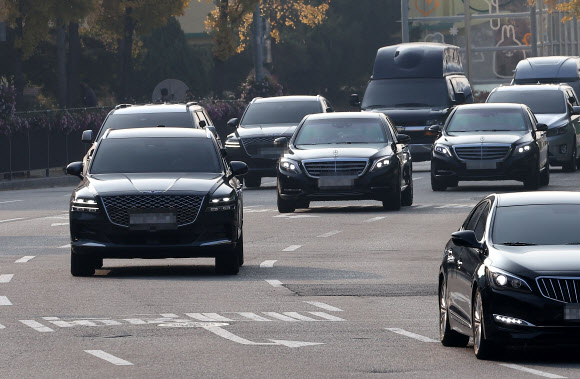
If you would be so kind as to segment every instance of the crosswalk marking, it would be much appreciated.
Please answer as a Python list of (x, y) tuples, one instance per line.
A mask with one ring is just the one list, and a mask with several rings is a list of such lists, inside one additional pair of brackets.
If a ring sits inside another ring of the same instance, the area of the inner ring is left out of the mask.
[(54, 330), (34, 320), (18, 320), (22, 323), (38, 331), (39, 332), (54, 332)]
[(125, 366), (129, 365), (133, 365), (134, 364), (130, 362), (117, 357), (105, 352), (101, 350), (83, 350), (87, 353), (104, 360), (115, 365), (121, 365)]
[(251, 312), (238, 312), (236, 313), (251, 320), (256, 321), (273, 321), (271, 320), (266, 318)]
[(295, 318), (302, 321), (320, 321), (310, 317), (302, 315), (297, 312), (284, 312), (283, 314), (287, 316)]
[(385, 328), (388, 330), (395, 333), (411, 338), (418, 340), (422, 342), (433, 343), (439, 342), (439, 341), (432, 339), (428, 337), (417, 334), (398, 328)]
[(234, 321), (234, 320), (222, 316), (216, 313), (186, 313), (187, 316), (196, 320), (206, 322), (214, 322), (218, 321), (223, 322), (228, 322)]
[(0, 283), (9, 283), (12, 279), (14, 275), (15, 274), (3, 274), (1, 275), (0, 276)]
[(275, 312), (263, 312), (264, 314), (276, 319), (283, 321), (295, 322), (299, 321), (299, 320), (286, 315)]
[(8, 306), (13, 305), (9, 299), (5, 296), (0, 296), (0, 306)]
[(314, 306), (330, 311), (340, 312), (344, 311), (342, 309), (329, 305), (325, 303), (314, 301), (306, 301), (304, 302)]
[(332, 315), (328, 314), (324, 312), (307, 312), (311, 314), (330, 321), (346, 321), (345, 319)]
[(15, 263), (25, 263), (29, 261), (34, 258), (36, 257), (34, 256), (25, 256), (15, 261)]

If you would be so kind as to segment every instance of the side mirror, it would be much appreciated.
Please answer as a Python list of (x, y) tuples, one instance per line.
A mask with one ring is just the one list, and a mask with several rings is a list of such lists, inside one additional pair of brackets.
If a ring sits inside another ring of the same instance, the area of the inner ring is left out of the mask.
[(463, 230), (465, 231), (460, 231), (452, 233), (451, 236), (453, 243), (457, 246), (472, 248), (478, 249), (482, 249), (483, 247), (482, 245), (477, 239), (474, 231), (470, 230)]
[(402, 144), (406, 144), (410, 143), (411, 139), (407, 134), (398, 134), (397, 137), (397, 143)]
[(360, 98), (358, 94), (352, 94), (351, 93), (349, 102), (351, 106), (357, 107), (361, 105), (361, 103)]
[(93, 134), (92, 130), (87, 130), (83, 131), (81, 139), (82, 139), (82, 142), (87, 143), (92, 143), (93, 141)]
[(572, 109), (572, 114), (580, 114), (580, 106), (573, 106)]
[(326, 110), (327, 113), (331, 113), (335, 111), (331, 108), (331, 107), (327, 107)]
[(537, 125), (536, 123), (536, 129), (539, 131), (548, 131), (548, 127), (547, 125), (542, 123), (538, 123)]
[(248, 173), (248, 167), (246, 163), (239, 161), (231, 161), (230, 164), (231, 169), (232, 173), (232, 176), (242, 176)]
[(205, 128), (207, 126), (207, 122), (204, 120), (200, 120), (199, 123), (199, 127), (201, 128)]
[(240, 121), (236, 118), (232, 118), (227, 122), (227, 126), (232, 128), (236, 128), (238, 126), (239, 122)]
[(280, 138), (276, 138), (273, 142), (274, 145), (278, 147), (286, 147), (288, 144), (288, 139), (285, 137), (278, 137)]
[(82, 172), (83, 170), (83, 162), (77, 161), (78, 162), (73, 162), (66, 166), (66, 174), (76, 176), (83, 180)]
[(456, 92), (455, 95), (455, 104), (462, 104), (465, 102), (466, 98), (464, 92)]
[(433, 125), (428, 128), (428, 135), (435, 135), (439, 134), (442, 128), (442, 125)]

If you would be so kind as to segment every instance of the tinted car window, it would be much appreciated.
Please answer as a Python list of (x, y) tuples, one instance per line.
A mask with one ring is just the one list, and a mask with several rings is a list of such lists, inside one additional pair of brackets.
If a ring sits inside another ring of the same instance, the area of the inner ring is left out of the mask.
[(524, 132), (529, 130), (528, 126), (520, 109), (459, 109), (455, 112), (446, 129), (447, 134), (453, 135), (456, 133), (510, 131), (520, 131)]
[(480, 240), (483, 238), (484, 233), (488, 215), (489, 213), (490, 207), (488, 203), (483, 210), (474, 229), (475, 234), (477, 239)]
[(492, 237), (493, 243), (500, 244), (511, 242), (521, 242), (542, 245), (555, 245), (580, 242), (580, 225), (578, 221), (580, 217), (580, 205), (533, 205), (502, 207), (498, 207), (495, 214)]
[(487, 100), (488, 103), (517, 103), (526, 105), (536, 114), (549, 114), (564, 113), (566, 112), (565, 103), (562, 92), (553, 90), (538, 90), (530, 91), (523, 90), (521, 91), (496, 91), (490, 94), (489, 98)]
[(154, 127), (160, 125), (168, 127), (192, 127), (192, 118), (188, 112), (167, 112), (163, 113), (148, 113), (126, 114), (111, 114), (107, 119), (101, 130), (97, 139), (108, 129), (127, 129), (141, 127)]
[(205, 138), (128, 138), (126, 139), (106, 139), (101, 142), (95, 155), (90, 170), (90, 174), (123, 173), (148, 173), (171, 172), (204, 172), (217, 173), (222, 171), (214, 143), (211, 139)]
[(474, 230), (475, 228), (476, 223), (482, 211), (485, 204), (480, 204), (471, 214), (465, 221), (463, 225), (463, 229), (466, 230)]
[(310, 114), (321, 113), (322, 109), (320, 103), (316, 101), (286, 101), (282, 102), (273, 102), (253, 103), (249, 105), (240, 123), (242, 125), (256, 125), (267, 126), (270, 124), (280, 124), (287, 123), (298, 124), (306, 115)]
[(376, 80), (370, 81), (366, 90), (361, 106), (363, 109), (377, 107), (419, 107), (424, 106), (435, 107), (439, 106), (444, 107), (448, 106), (450, 101), (446, 80), (442, 79), (398, 79)]
[(389, 140), (383, 126), (381, 121), (378, 117), (373, 119), (341, 119), (309, 120), (305, 121), (298, 134), (295, 141), (295, 145), (332, 144), (369, 143), (387, 143)]

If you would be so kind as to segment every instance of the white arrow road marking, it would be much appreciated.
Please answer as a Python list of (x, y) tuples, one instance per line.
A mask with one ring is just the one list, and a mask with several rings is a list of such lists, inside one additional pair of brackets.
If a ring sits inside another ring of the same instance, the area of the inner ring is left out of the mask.
[(14, 218), (12, 219), (0, 220), (0, 223), (5, 223), (14, 221), (23, 220), (23, 218)]
[(123, 366), (132, 365), (134, 364), (130, 362), (117, 357), (105, 352), (101, 350), (84, 350), (85, 352), (90, 354), (94, 356), (109, 362), (115, 365), (121, 365)]
[(363, 222), (373, 222), (381, 220), (387, 217), (373, 217), (375, 218), (368, 219)]
[(338, 230), (334, 230), (334, 231), (327, 232), (327, 233), (316, 236), (319, 238), (326, 238), (335, 235), (339, 233), (341, 233), (342, 232)]
[(68, 221), (67, 223), (53, 223), (52, 222), (51, 227), (62, 226), (67, 226), (69, 225)]
[(282, 250), (283, 251), (287, 252), (294, 251), (300, 248), (301, 247), (303, 246), (301, 245), (292, 245)]
[(34, 256), (25, 256), (15, 261), (14, 263), (25, 263), (29, 261), (34, 258), (36, 257)]
[(13, 274), (3, 274), (1, 275), (0, 276), (0, 283), (9, 283), (13, 277), (15, 275)]
[(499, 364), (502, 366), (513, 369), (521, 371), (540, 376), (550, 378), (566, 378), (566, 377), (554, 374), (553, 374), (538, 370), (529, 368), (514, 364)]
[(270, 268), (274, 267), (274, 263), (278, 261), (276, 260), (267, 260), (263, 262), (260, 265), (261, 268)]
[(441, 341), (439, 341), (435, 340), (421, 335), (410, 332), (407, 331), (402, 329), (396, 328), (385, 328), (388, 330), (401, 335), (418, 340), (422, 342), (436, 343)]
[(22, 323), (38, 331), (39, 332), (54, 332), (54, 330), (34, 320), (18, 320)]
[(0, 201), (0, 204), (5, 204), (10, 203), (21, 202), (24, 200), (9, 200), (7, 201)]
[(274, 287), (283, 287), (283, 285), (281, 281), (277, 280), (264, 280), (268, 283)]
[(340, 312), (344, 311), (342, 309), (329, 305), (325, 303), (314, 301), (306, 301), (304, 302), (314, 306), (330, 311)]
[(0, 296), (0, 306), (9, 306), (13, 305), (10, 301), (6, 296)]

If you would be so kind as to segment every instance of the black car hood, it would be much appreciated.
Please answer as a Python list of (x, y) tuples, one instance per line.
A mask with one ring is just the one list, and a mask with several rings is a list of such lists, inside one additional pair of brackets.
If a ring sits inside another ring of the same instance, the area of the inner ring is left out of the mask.
[(242, 127), (237, 128), (236, 133), (237, 136), (243, 138), (257, 137), (272, 136), (284, 136), (288, 137), (292, 136), (298, 124), (279, 124), (277, 125), (245, 125)]
[(539, 123), (543, 123), (545, 124), (550, 128), (557, 127), (561, 126), (568, 121), (568, 117), (566, 113), (562, 114), (535, 114), (536, 118), (537, 119)]
[(489, 143), (500, 144), (512, 144), (525, 139), (528, 133), (518, 132), (511, 133), (509, 132), (501, 132), (485, 133), (462, 133), (466, 135), (451, 136), (445, 135), (439, 138), (435, 143), (442, 143), (448, 145), (471, 144)]
[[(426, 126), (426, 121), (435, 120), (442, 123), (446, 119), (449, 109), (450, 108), (438, 108), (422, 107), (418, 108), (414, 107), (406, 107), (404, 108), (376, 108), (368, 110), (362, 110), (378, 113), (382, 113), (390, 117), (396, 126), (412, 126), (416, 124), (418, 126)], [(431, 122), (434, 124), (437, 122)]]
[(119, 194), (127, 194), (156, 193), (188, 193), (202, 195), (212, 192), (222, 181), (222, 174), (204, 173), (169, 173), (151, 174), (108, 174), (90, 175), (87, 179), (89, 187), (93, 193), (101, 196)]
[(352, 144), (347, 145), (343, 144), (337, 145), (322, 145), (293, 147), (285, 156), (288, 158), (301, 160), (312, 159), (337, 158), (335, 159), (348, 158), (371, 158), (388, 155), (392, 154), (392, 149), (387, 145), (383, 143), (381, 144)]
[(580, 246), (575, 245), (535, 246), (515, 246), (495, 245), (496, 248), (501, 247), (501, 253), (496, 256), (489, 256), (492, 260), (492, 265), (509, 272), (516, 274), (520, 273), (525, 274), (529, 272), (534, 272), (541, 275), (556, 275), (559, 273), (580, 273)]

